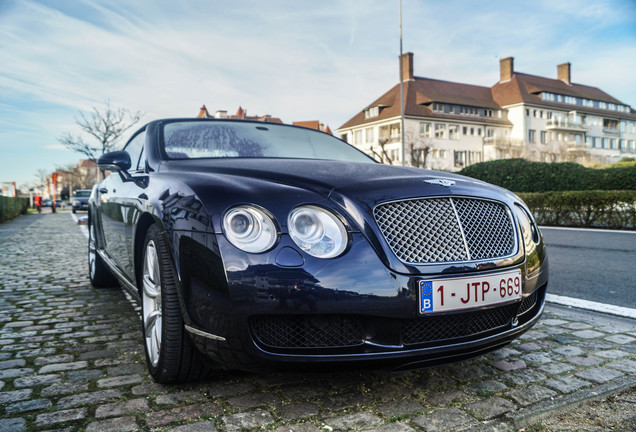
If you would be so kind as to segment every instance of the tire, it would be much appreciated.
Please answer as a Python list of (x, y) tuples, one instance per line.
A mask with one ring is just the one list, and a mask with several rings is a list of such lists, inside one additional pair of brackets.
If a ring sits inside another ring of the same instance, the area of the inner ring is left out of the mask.
[(93, 287), (99, 288), (116, 287), (119, 285), (116, 278), (109, 269), (101, 257), (97, 252), (97, 245), (94, 224), (89, 221), (88, 260), (88, 264), (90, 281)]
[(196, 349), (185, 330), (176, 285), (176, 280), (171, 265), (169, 251), (157, 226), (152, 224), (146, 233), (142, 261), (142, 272), (140, 276), (142, 305), (142, 332), (148, 369), (154, 380), (160, 383), (181, 383), (198, 380), (208, 376), (212, 370), (211, 366), (213, 361), (207, 359)]
[(72, 210), (73, 215), (74, 214), (76, 213), (76, 209), (74, 207)]

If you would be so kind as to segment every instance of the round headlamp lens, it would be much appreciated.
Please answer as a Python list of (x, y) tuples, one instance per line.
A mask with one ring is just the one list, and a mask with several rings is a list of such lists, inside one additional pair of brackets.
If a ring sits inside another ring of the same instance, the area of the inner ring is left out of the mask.
[(264, 211), (256, 206), (242, 205), (233, 208), (226, 212), (223, 219), (223, 226), (226, 237), (236, 247), (246, 252), (255, 253), (265, 252), (275, 245), (277, 237), (277, 232), (276, 225), (273, 218)]
[(321, 258), (332, 258), (341, 254), (347, 248), (348, 238), (346, 230), (339, 218), (329, 211), (316, 206), (303, 206), (293, 209), (288, 218), (289, 233), (293, 241), (304, 251), (313, 256)]

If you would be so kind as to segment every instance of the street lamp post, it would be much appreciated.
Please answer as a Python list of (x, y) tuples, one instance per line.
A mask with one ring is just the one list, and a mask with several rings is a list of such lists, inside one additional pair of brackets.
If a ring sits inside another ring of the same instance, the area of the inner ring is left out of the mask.
[(403, 55), (402, 32), (402, 0), (399, 0), (399, 50), (400, 48), (399, 57), (399, 63), (400, 97), (400, 126), (401, 148), (401, 156), (402, 166), (405, 166), (405, 139), (404, 122), (404, 93), (403, 70)]

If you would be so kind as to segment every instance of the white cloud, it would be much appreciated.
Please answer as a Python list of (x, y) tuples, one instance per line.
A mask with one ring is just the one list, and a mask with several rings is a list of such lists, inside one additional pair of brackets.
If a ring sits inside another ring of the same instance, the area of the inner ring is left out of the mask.
[[(74, 119), (79, 110), (88, 110), (110, 98), (112, 104), (146, 112), (145, 120), (168, 116), (195, 116), (202, 103), (210, 110), (223, 109), (233, 112), (240, 105), (253, 114), (270, 114), (288, 121), (319, 119), (335, 129), (395, 84), (398, 79), (398, 2), (337, 0), (297, 5), (282, 1), (270, 1), (265, 9), (260, 2), (248, 1), (229, 4), (216, 2), (124, 1), (41, 2), (22, 0), (0, 9), (0, 115), (0, 148), (14, 144), (13, 134), (29, 137), (24, 146), (37, 146), (58, 154), (51, 144), (63, 131), (78, 132)], [(557, 63), (571, 61), (574, 81), (599, 87), (626, 103), (636, 105), (636, 85), (631, 75), (636, 68), (636, 38), (634, 5), (626, 0), (552, 2), (547, 0), (533, 3), (497, 0), (488, 4), (452, 0), (445, 2), (420, 2), (404, 0), (404, 50), (415, 52), (415, 75), (489, 86), (498, 80), (498, 58), (514, 55), (516, 71), (555, 77)], [(43, 151), (42, 164), (51, 155)]]

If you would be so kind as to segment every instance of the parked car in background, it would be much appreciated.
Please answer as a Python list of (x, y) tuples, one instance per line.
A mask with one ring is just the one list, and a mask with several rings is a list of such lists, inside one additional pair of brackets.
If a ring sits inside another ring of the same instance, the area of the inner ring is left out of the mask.
[(88, 203), (91, 192), (91, 190), (78, 190), (74, 192), (72, 199), (72, 212), (75, 213), (79, 210), (86, 211), (88, 210)]
[[(53, 200), (51, 199), (44, 199), (43, 202), (42, 207), (52, 207), (53, 203)], [(55, 200), (55, 204), (56, 208), (59, 208), (63, 206), (63, 202), (60, 200)]]
[(361, 152), (329, 134), (293, 126), (259, 122), (206, 119), (168, 119), (149, 122), (129, 140), (124, 150), (105, 154), (97, 161), (101, 169), (113, 172), (93, 188), (89, 204), (89, 267), (91, 283), (98, 288), (119, 283), (140, 300), (147, 366), (154, 379), (163, 383), (188, 381), (207, 375), (214, 365), (249, 370), (276, 368), (364, 365), (401, 370), (420, 368), (469, 358), (502, 347), (533, 326), (542, 314), (548, 279), (548, 266), (544, 241), (526, 205), (513, 193), (477, 180), (447, 173), (379, 164)]

